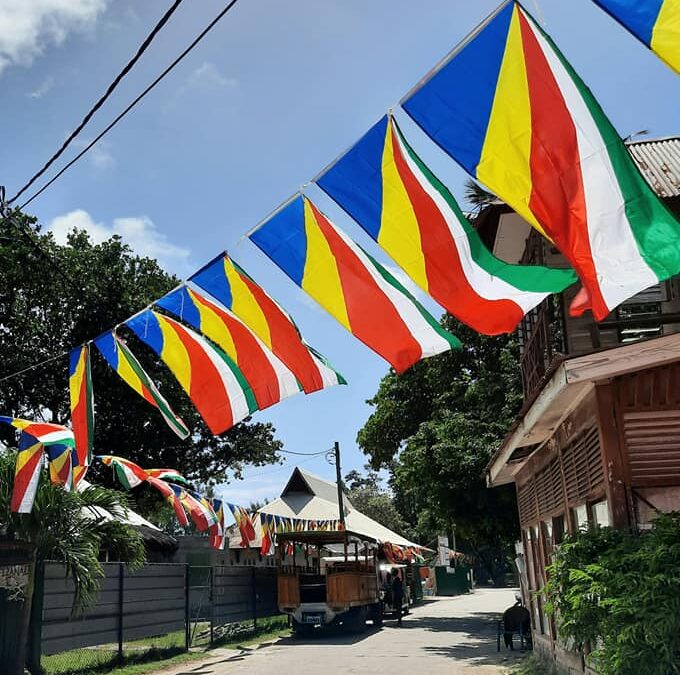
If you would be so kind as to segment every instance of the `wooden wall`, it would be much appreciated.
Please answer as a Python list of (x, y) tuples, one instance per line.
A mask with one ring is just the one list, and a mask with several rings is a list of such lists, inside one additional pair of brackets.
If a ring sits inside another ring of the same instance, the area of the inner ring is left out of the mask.
[(551, 438), (526, 464), (517, 476), (517, 488), (520, 523), (523, 528), (529, 525), (566, 512), (570, 508), (601, 497), (604, 493), (604, 475), (598, 426), (596, 400), (593, 393), (560, 426)]

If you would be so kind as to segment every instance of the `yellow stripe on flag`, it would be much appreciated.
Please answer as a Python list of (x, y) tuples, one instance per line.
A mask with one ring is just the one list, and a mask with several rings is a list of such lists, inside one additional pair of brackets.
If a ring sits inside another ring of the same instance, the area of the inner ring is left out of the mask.
[(225, 257), (224, 264), (226, 277), (230, 285), (232, 297), (232, 312), (244, 321), (268, 347), (272, 346), (271, 334), (266, 317), (258, 303), (232, 263)]
[(680, 73), (680, 0), (665, 0), (662, 5), (653, 30), (651, 44), (652, 50), (657, 54), (677, 72)]
[(530, 100), (518, 11), (515, 7), (508, 33), (505, 51), (498, 78), (498, 82), (483, 148), (477, 170), (477, 178), (497, 194), (535, 228), (545, 236), (544, 232), (529, 207), (532, 190), (530, 162), (532, 133)]
[(386, 127), (386, 134), (382, 160), (382, 206), (381, 225), (378, 236), (378, 242), (387, 253), (400, 265), (416, 284), (425, 290), (429, 288), (419, 226), (413, 207), (394, 160), (393, 136), (391, 122)]
[(215, 312), (200, 301), (195, 294), (189, 289), (189, 294), (200, 314), (200, 331), (206, 336), (219, 345), (234, 361), (238, 362), (238, 354), (231, 333), (225, 324)]
[(305, 198), (304, 203), (304, 215), (307, 244), (306, 257), (302, 283), (302, 287), (345, 327), (348, 331), (352, 332), (345, 303), (343, 291), (336, 261), (328, 242), (319, 227), (309, 202)]
[(161, 331), (163, 335), (163, 346), (161, 357), (166, 363), (173, 373), (185, 391), (191, 391), (191, 366), (189, 356), (186, 349), (175, 331), (161, 315), (156, 314)]
[(117, 371), (120, 377), (133, 389), (139, 394), (143, 396), (143, 386), (139, 377), (132, 368), (124, 353), (119, 348), (118, 353), (118, 360)]

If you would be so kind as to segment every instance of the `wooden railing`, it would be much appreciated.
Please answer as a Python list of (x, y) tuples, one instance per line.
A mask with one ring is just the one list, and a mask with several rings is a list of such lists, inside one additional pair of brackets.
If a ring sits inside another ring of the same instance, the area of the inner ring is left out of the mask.
[(528, 314), (521, 323), (519, 329), (521, 348), (520, 366), (525, 400), (531, 397), (542, 384), (551, 365), (556, 357), (561, 354), (564, 348), (562, 342), (562, 318), (559, 314), (559, 309), (554, 306), (552, 298), (548, 298)]

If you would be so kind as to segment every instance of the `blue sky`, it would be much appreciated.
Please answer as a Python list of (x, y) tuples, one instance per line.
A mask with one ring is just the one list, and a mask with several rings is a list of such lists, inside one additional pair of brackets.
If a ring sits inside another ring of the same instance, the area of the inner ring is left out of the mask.
[[(388, 366), (313, 304), (241, 235), (356, 140), (477, 23), (497, 5), (496, 0), (370, 0), (241, 0), (193, 54), (90, 154), (33, 203), (29, 210), (59, 234), (74, 225), (86, 227), (98, 238), (117, 231), (141, 253), (156, 256), (168, 270), (184, 277), (225, 248), (294, 315), (308, 341), (326, 354), (351, 384), (309, 396), (295, 397), (255, 416), (274, 423), (287, 450), (314, 452), (341, 441), (344, 470), (361, 467), (365, 461), (354, 440), (370, 411), (364, 401), (373, 395)], [(0, 181), (11, 195), (52, 153), (135, 50), (169, 3), (156, 0), (86, 0), (27, 2), (0, 0), (0, 114), (3, 142), (0, 157)], [(594, 92), (623, 137), (646, 128), (655, 136), (679, 134), (680, 86), (677, 76), (587, 0), (541, 0), (538, 6), (531, 0), (525, 6), (537, 16)], [(202, 29), (224, 4), (213, 0), (185, 3), (135, 69), (81, 137), (87, 141), (132, 98)], [(291, 457), (284, 467), (249, 468), (246, 482), (231, 483), (225, 493), (232, 502), (276, 496), (296, 461)], [(400, 116), (404, 129), (418, 152), (459, 196), (465, 176), (461, 170)], [(372, 253), (377, 251), (362, 231), (318, 191), (311, 191), (322, 208)], [(303, 462), (310, 471), (331, 479), (335, 470), (322, 458)], [(438, 316), (442, 310), (425, 299), (427, 306)]]

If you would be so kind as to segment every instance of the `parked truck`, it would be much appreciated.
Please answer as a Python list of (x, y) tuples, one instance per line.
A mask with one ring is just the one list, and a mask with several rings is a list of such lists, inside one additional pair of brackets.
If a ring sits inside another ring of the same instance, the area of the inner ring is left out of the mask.
[(319, 627), (339, 624), (350, 630), (357, 631), (364, 629), (367, 621), (372, 621), (374, 625), (381, 625), (383, 613), (377, 543), (363, 536), (345, 531), (308, 531), (277, 534), (278, 602), (280, 611), (291, 616), (295, 634), (307, 634)]

